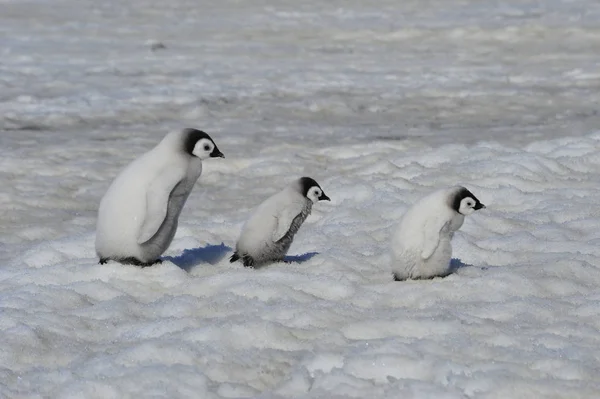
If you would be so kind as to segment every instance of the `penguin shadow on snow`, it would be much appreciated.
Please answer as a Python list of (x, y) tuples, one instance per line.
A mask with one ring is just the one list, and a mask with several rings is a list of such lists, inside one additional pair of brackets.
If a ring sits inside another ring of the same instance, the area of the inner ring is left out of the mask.
[(488, 269), (487, 267), (476, 266), (471, 264), (463, 263), (460, 259), (456, 258), (452, 258), (450, 264), (450, 270), (448, 276), (454, 274), (462, 274), (461, 271), (467, 272), (476, 270), (480, 271), (484, 271)]
[(288, 263), (299, 263), (297, 264), (303, 263), (310, 260), (311, 259), (315, 256), (319, 254), (318, 252), (309, 252), (299, 255), (285, 256), (283, 262)]
[[(488, 269), (488, 267), (475, 266), (471, 264), (464, 263), (458, 258), (452, 258), (450, 262), (450, 267), (447, 274), (441, 275), (429, 278), (415, 278), (411, 280), (431, 280), (441, 278), (445, 278), (455, 274), (458, 275), (462, 275), (466, 273), (471, 273), (477, 271), (484, 271)], [(395, 281), (403, 281), (405, 280), (400, 280), (393, 276)]]
[(165, 261), (169, 261), (188, 272), (194, 267), (202, 263), (206, 263), (212, 265), (219, 263), (228, 253), (232, 251), (232, 248), (222, 243), (218, 245), (214, 245), (208, 244), (203, 247), (201, 247), (190, 249), (185, 249), (181, 255), (173, 257), (174, 256), (166, 256), (161, 259)]
[(448, 273), (447, 276), (454, 274), (455, 274), (461, 269), (468, 268), (466, 267), (471, 267), (474, 265), (467, 264), (462, 262), (461, 259), (456, 258), (452, 258), (450, 262), (450, 268)]

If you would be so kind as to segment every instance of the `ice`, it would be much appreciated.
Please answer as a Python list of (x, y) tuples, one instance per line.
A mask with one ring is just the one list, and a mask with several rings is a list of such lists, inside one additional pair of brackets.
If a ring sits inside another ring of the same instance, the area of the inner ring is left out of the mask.
[[(525, 397), (600, 398), (600, 134), (599, 97), (600, 5), (588, 0), (473, 2), (457, 0), (407, 1), (176, 1), (0, 0), (0, 336), (0, 398), (116, 398), (139, 397), (198, 398), (521, 398)], [(204, 172), (184, 208), (176, 236), (160, 265), (143, 269), (111, 263), (99, 266), (94, 249), (96, 210), (112, 178), (131, 160), (154, 145), (167, 131), (189, 126), (208, 131), (227, 158), (204, 163)], [(453, 239), (453, 274), (442, 280), (393, 282), (389, 267), (389, 241), (399, 218), (412, 203), (438, 187), (464, 184), (488, 207), (468, 217)], [(333, 201), (317, 204), (298, 234), (285, 263), (253, 271), (228, 262), (242, 225), (259, 203), (304, 174), (316, 179)]]

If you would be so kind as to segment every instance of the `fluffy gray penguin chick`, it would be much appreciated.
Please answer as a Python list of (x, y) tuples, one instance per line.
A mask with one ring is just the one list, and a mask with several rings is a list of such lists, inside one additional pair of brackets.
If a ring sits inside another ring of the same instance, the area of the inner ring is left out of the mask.
[(246, 267), (259, 267), (266, 264), (283, 260), (293, 241), (294, 236), (310, 213), (314, 203), (323, 200), (330, 200), (316, 181), (309, 177), (302, 177), (266, 200), (260, 205), (245, 224), (236, 245), (236, 249), (229, 261), (234, 262), (240, 259)]
[(462, 226), (465, 216), (485, 207), (469, 190), (461, 186), (457, 186), (436, 191), (423, 198), (410, 207), (402, 217), (391, 243), (392, 262), (391, 267), (395, 280), (399, 281), (409, 279), (424, 279), (447, 276), (451, 271), (450, 264), (452, 253), (451, 240), (455, 231)]

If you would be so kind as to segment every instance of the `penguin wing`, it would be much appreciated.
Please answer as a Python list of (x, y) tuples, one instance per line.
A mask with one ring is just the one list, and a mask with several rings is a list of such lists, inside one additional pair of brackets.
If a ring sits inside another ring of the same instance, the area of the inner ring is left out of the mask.
[(437, 248), (439, 244), (440, 240), (440, 234), (445, 225), (449, 222), (442, 218), (432, 218), (425, 223), (423, 230), (423, 246), (421, 254), (421, 257), (425, 260), (431, 257)]
[(276, 215), (277, 223), (276, 227), (273, 232), (272, 237), (273, 242), (276, 242), (283, 238), (290, 229), (295, 220), (300, 217), (303, 209), (303, 203), (294, 202), (291, 206), (284, 209)]
[(152, 238), (160, 228), (167, 214), (168, 203), (170, 194), (175, 187), (185, 176), (185, 171), (175, 166), (170, 166), (161, 172), (158, 176), (150, 185), (146, 194), (146, 208), (145, 217), (137, 239), (137, 244), (142, 244)]

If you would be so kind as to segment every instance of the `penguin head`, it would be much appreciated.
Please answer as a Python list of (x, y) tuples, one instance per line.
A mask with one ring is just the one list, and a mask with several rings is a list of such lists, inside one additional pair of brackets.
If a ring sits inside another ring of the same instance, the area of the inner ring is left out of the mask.
[(330, 201), (330, 198), (324, 193), (322, 189), (317, 182), (313, 179), (309, 177), (303, 177), (299, 179), (300, 190), (303, 196), (309, 199), (314, 203), (315, 203), (321, 200), (325, 200)]
[(452, 202), (452, 208), (457, 212), (465, 216), (470, 214), (477, 210), (487, 207), (479, 201), (469, 190), (463, 187), (459, 187), (455, 193)]
[(209, 135), (203, 131), (191, 128), (188, 128), (183, 131), (184, 137), (184, 149), (187, 154), (197, 157), (203, 160), (212, 157), (224, 157), (223, 153), (219, 150), (217, 146)]

